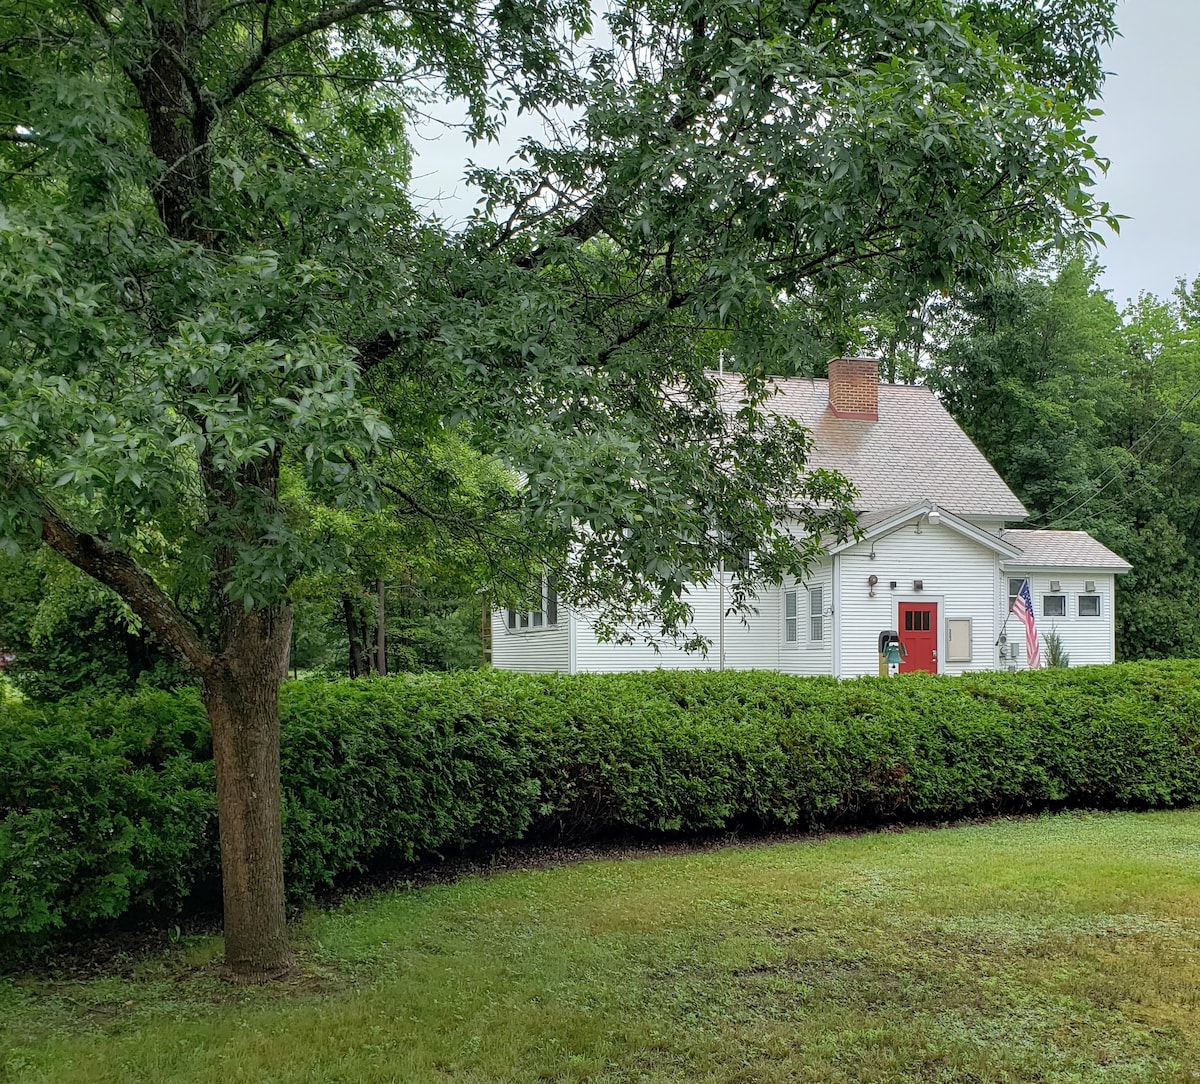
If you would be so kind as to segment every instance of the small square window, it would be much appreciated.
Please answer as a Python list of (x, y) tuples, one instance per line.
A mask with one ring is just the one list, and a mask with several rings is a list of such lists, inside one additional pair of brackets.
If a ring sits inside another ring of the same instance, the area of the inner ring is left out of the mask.
[(1043, 616), (1050, 617), (1065, 617), (1066, 613), (1066, 595), (1043, 595)]
[(1092, 595), (1082, 594), (1078, 596), (1078, 615), (1082, 617), (1099, 617), (1101, 613), (1100, 595)]

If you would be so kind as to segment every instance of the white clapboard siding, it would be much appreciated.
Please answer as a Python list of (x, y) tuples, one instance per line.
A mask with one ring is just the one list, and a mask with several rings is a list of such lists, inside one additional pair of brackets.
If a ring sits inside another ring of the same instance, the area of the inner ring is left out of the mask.
[[(778, 591), (776, 607), (778, 612), (776, 638), (778, 645), (778, 669), (785, 673), (803, 676), (831, 676), (833, 672), (833, 645), (835, 633), (832, 561), (827, 559), (823, 563), (812, 567), (806, 580), (798, 585), (794, 579), (788, 578)], [(783, 594), (792, 589), (798, 589), (798, 634), (795, 642), (789, 643), (784, 639), (783, 614)], [(821, 587), (824, 616), (824, 638), (819, 641), (812, 640), (809, 588)]]
[(494, 611), (491, 616), (492, 665), (500, 669), (532, 673), (569, 673), (569, 617), (566, 607), (560, 604), (557, 625), (511, 630), (507, 628), (504, 611)]
[[(1024, 570), (1014, 565), (1004, 573), (1004, 595), (1002, 613), (1007, 607), (1007, 580), (1029, 578), (1037, 631), (1042, 636), (1053, 628), (1059, 634), (1072, 666), (1112, 663), (1115, 659), (1115, 578), (1112, 572), (1090, 571), (1075, 568), (1058, 570), (1049, 569)], [(1056, 593), (1066, 596), (1066, 615), (1062, 617), (1043, 616), (1043, 597), (1051, 592), (1050, 581), (1059, 581), (1060, 589)], [(1085, 593), (1086, 581), (1094, 581), (1096, 594), (1100, 596), (1100, 615), (1096, 617), (1081, 617), (1078, 613), (1078, 596)], [(1021, 645), (1019, 668), (1027, 668), (1028, 662), (1024, 648), (1024, 629), (1015, 618), (1009, 617), (1006, 634), (1009, 641), (1018, 641)], [(1045, 663), (1045, 642), (1043, 637), (1041, 647)]]
[[(720, 650), (722, 599), (720, 585), (714, 583), (707, 586), (692, 586), (686, 596), (693, 608), (694, 618), (687, 631), (688, 635), (700, 634), (711, 642), (707, 653), (685, 651), (670, 641), (660, 642), (657, 647), (647, 644), (637, 629), (631, 629), (632, 643), (600, 643), (593, 626), (591, 616), (585, 610), (576, 614), (575, 643), (575, 672), (597, 672), (602, 673), (667, 669), (720, 669)], [(774, 623), (773, 611), (768, 610), (756, 615), (749, 615), (749, 624), (744, 625), (738, 616), (728, 615), (724, 619), (725, 633), (726, 669), (773, 668), (776, 660), (773, 642), (762, 634), (763, 628)], [(766, 642), (772, 653), (757, 664), (749, 661), (759, 656), (756, 645)], [(725, 592), (724, 607), (729, 608), (729, 594)]]
[[(912, 523), (871, 542), (863, 542), (838, 554), (838, 594), (839, 676), (846, 677), (879, 673), (878, 633), (898, 629), (898, 605), (900, 601), (938, 602), (939, 646), (939, 673), (955, 674), (996, 668), (996, 593), (1000, 567), (994, 551), (942, 525), (932, 526), (925, 522), (918, 533)], [(952, 619), (971, 619), (971, 660), (948, 663), (946, 648), (946, 621)], [(868, 578), (872, 574), (878, 579), (871, 599)], [(923, 582), (920, 592), (913, 587), (917, 580)]]

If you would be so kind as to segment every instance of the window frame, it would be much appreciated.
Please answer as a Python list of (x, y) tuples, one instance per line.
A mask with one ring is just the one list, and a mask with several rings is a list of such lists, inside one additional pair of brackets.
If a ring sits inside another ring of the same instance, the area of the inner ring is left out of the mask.
[(795, 645), (799, 643), (799, 606), (798, 601), (799, 591), (796, 587), (784, 591), (783, 610), (783, 642), (788, 645)]
[(819, 584), (808, 587), (809, 605), (808, 609), (809, 625), (809, 643), (814, 644), (823, 644), (825, 640), (824, 585)]
[(539, 632), (557, 628), (559, 622), (557, 589), (552, 575), (544, 574), (539, 576), (540, 610), (520, 610), (510, 607), (503, 611), (505, 631), (510, 634), (519, 633)]
[[(1042, 595), (1042, 609), (1041, 616), (1045, 618), (1066, 618), (1068, 615), (1068, 608), (1067, 603), (1068, 597), (1066, 592), (1052, 593), (1047, 592)], [(1062, 607), (1060, 612), (1052, 613), (1047, 610), (1047, 604), (1051, 599), (1060, 600)]]
[[(1077, 595), (1077, 616), (1081, 618), (1090, 619), (1101, 618), (1103, 615), (1102, 595), (1098, 592), (1082, 592)], [(1082, 607), (1085, 600), (1094, 600), (1096, 609), (1094, 613), (1084, 613)]]

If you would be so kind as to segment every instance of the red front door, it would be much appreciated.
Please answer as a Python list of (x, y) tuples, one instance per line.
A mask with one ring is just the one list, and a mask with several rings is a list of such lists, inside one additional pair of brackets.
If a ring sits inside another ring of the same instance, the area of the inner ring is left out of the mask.
[(937, 652), (938, 642), (937, 603), (907, 603), (898, 603), (898, 617), (900, 641), (904, 651), (899, 673), (921, 672), (938, 673)]

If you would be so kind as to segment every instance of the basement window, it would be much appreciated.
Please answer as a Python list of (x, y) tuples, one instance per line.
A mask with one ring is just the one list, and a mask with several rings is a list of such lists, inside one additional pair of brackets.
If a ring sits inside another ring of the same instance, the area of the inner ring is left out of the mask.
[(1078, 615), (1082, 617), (1097, 617), (1101, 616), (1101, 602), (1099, 594), (1082, 594), (1078, 596), (1077, 604), (1078, 606)]
[(1056, 595), (1043, 595), (1043, 616), (1048, 617), (1066, 617), (1066, 596), (1061, 594)]

